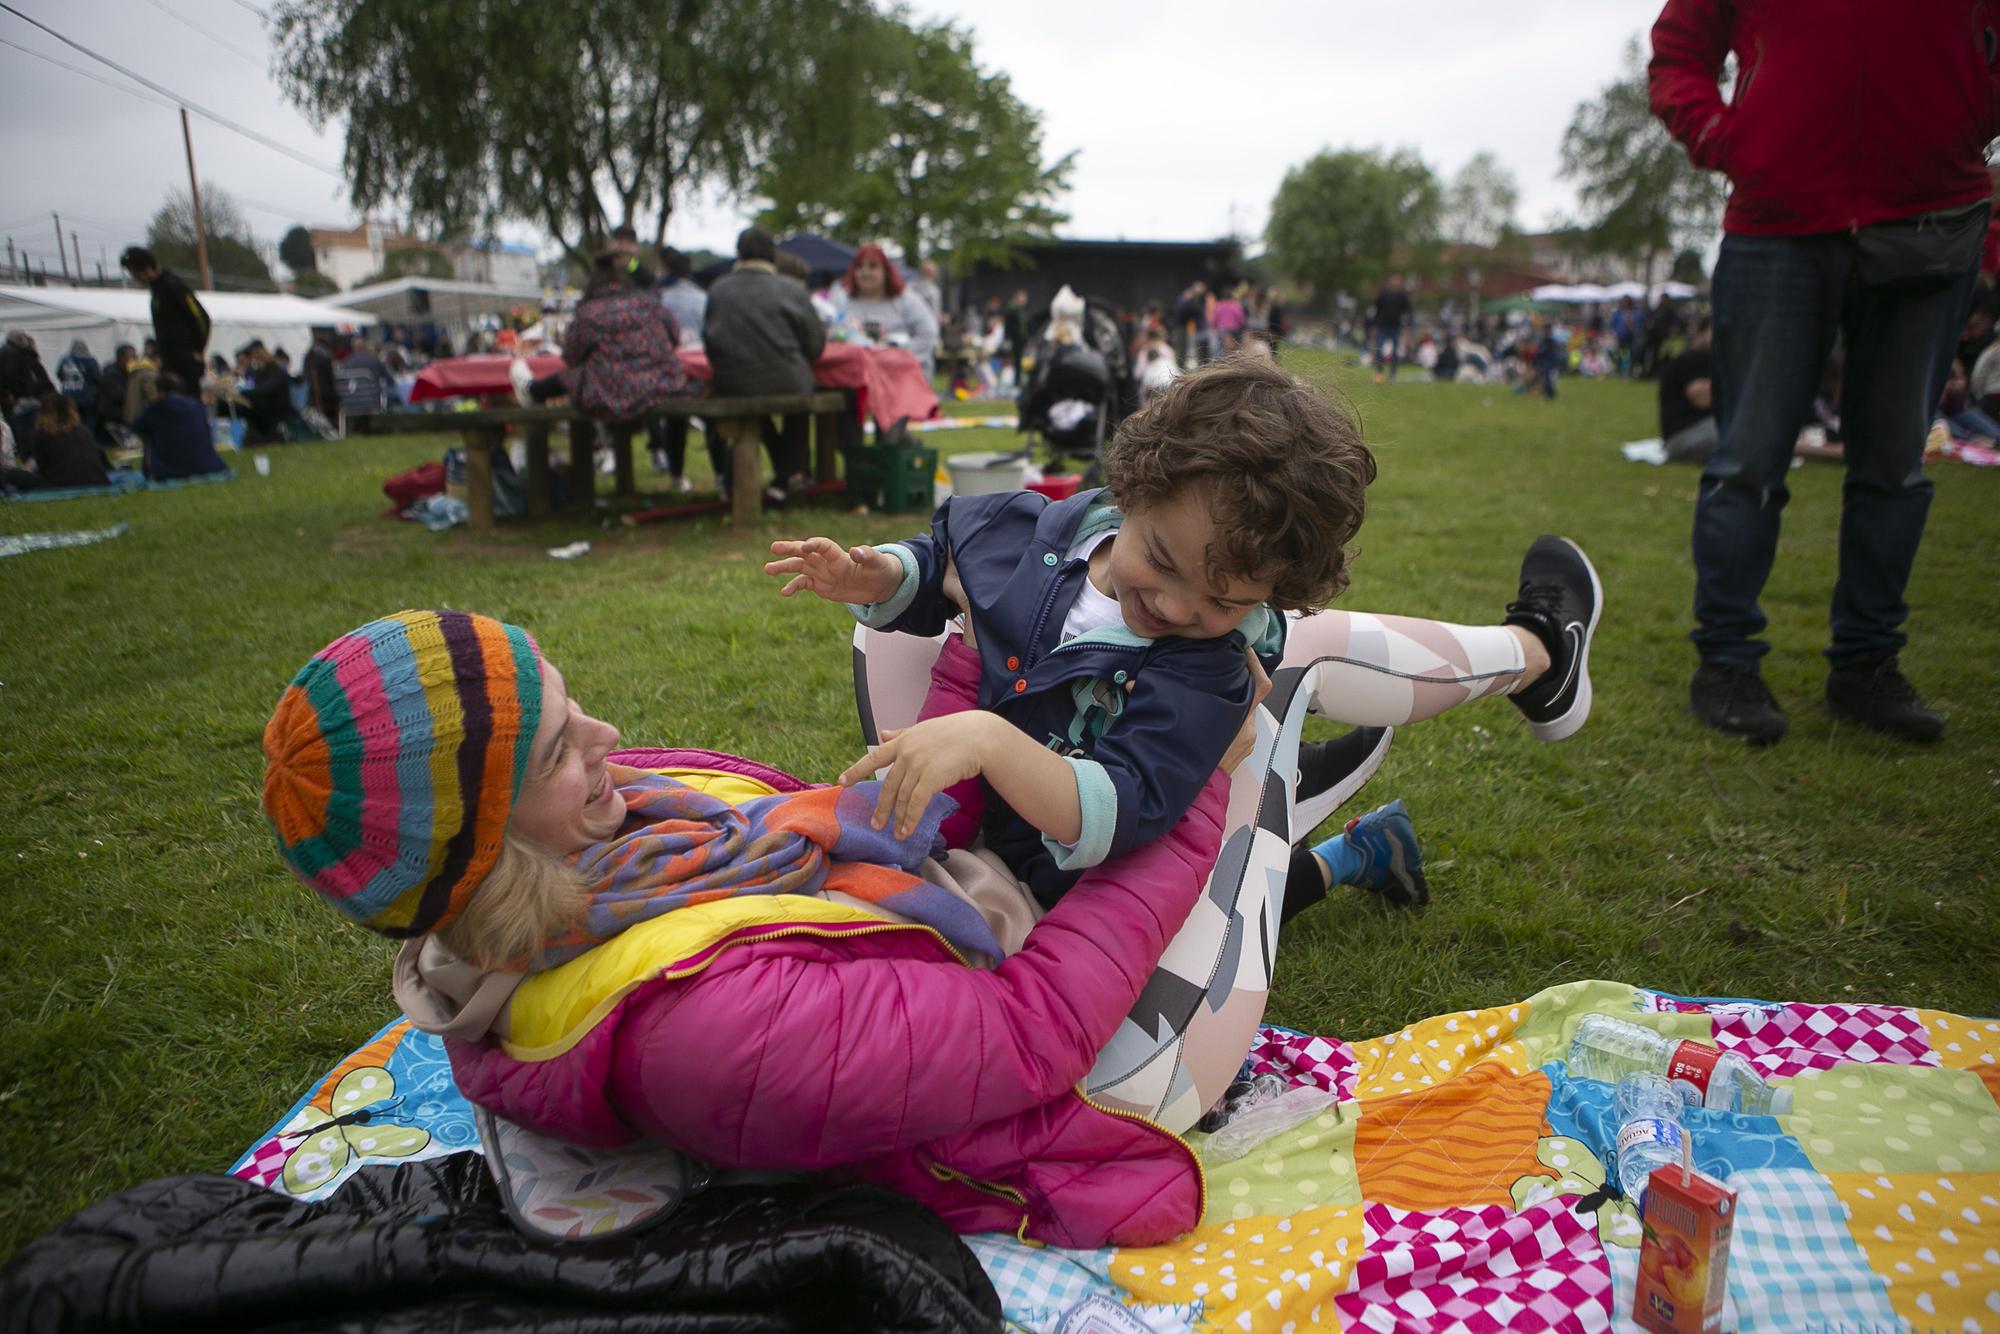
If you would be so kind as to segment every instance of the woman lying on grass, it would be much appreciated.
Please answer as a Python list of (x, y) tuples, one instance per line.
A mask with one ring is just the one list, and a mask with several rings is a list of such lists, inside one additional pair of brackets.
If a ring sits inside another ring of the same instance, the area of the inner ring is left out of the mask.
[[(1168, 1128), (1096, 1105), (1076, 1091), (1183, 925), (1216, 861), (1228, 791), (1220, 769), (1162, 839), (1095, 868), (1038, 921), (1017, 884), (971, 852), (944, 850), (937, 837), (950, 803), (932, 800), (918, 828), (904, 839), (872, 826), (877, 784), (813, 788), (749, 762), (723, 763), (752, 781), (735, 804), (686, 783), (611, 761), (614, 727), (588, 716), (524, 630), (466, 612), (412, 611), (376, 620), (334, 641), (288, 687), (265, 731), (264, 804), (283, 856), (298, 877), (352, 920), (403, 943), (394, 967), (395, 998), (417, 1027), (443, 1037), (461, 1091), (500, 1117), (552, 1137), (592, 1147), (652, 1139), (727, 1169), (839, 1170), (922, 1200), (960, 1231), (1006, 1230), (1065, 1247), (1154, 1244), (1190, 1229), (1204, 1208), (1194, 1152)], [(1380, 665), (1343, 615), (1298, 638), (1320, 660), (1339, 655), (1358, 698), (1371, 673), (1404, 686), (1396, 720), (1533, 684), (1549, 661), (1530, 664), (1506, 627), (1492, 627), (1493, 671), (1467, 671), (1461, 685), (1427, 677), (1423, 693)], [(1376, 657), (1389, 624), (1434, 628), (1437, 623), (1370, 618)], [(1379, 757), (1379, 746), (1334, 765), (1346, 771)]]
[(720, 1166), (780, 1170), (839, 1169), (917, 1197), (963, 1231), (1015, 1231), (1065, 1247), (1155, 1243), (1193, 1227), (1202, 1208), (1200, 1175), (1188, 1146), (1158, 1125), (1096, 1109), (1075, 1091), (1192, 907), (1218, 850), (1226, 781), (1218, 774), (1168, 837), (1094, 871), (1006, 958), (978, 905), (980, 865), (961, 854), (930, 861), (942, 800), (908, 840), (871, 828), (873, 784), (782, 793), (734, 806), (674, 781), (607, 761), (619, 733), (579, 708), (526, 631), (465, 612), (407, 612), (370, 623), (326, 646), (292, 682), (266, 730), (265, 807), (293, 872), (351, 919), (405, 942), (395, 964), (395, 996), (419, 1028), (444, 1035), (459, 1088), (501, 1117), (561, 1140), (602, 1147), (650, 1137)]

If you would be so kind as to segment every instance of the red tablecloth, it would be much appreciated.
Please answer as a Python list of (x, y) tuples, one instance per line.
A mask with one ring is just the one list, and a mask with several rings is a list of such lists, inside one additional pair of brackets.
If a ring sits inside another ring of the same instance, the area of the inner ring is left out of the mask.
[[(922, 421), (939, 414), (939, 402), (914, 355), (905, 349), (832, 342), (812, 368), (816, 384), (823, 388), (857, 389), (859, 414), (886, 426), (904, 417)], [(505, 355), (478, 355), (433, 361), (417, 373), (410, 395), (411, 402), (463, 396), (494, 397), (512, 394), (508, 372), (513, 358)], [(713, 372), (703, 351), (689, 348), (678, 355), (691, 378), (706, 382)], [(537, 379), (562, 369), (561, 357), (547, 354), (528, 357), (529, 366)]]

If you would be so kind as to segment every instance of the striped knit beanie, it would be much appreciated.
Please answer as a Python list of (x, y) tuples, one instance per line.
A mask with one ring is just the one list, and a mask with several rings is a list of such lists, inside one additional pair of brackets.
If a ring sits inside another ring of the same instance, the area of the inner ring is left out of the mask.
[(540, 650), (526, 631), (487, 617), (453, 611), (406, 611), (369, 623), (327, 645), (298, 673), (266, 727), (263, 803), (285, 860), (296, 875), (342, 912), (374, 931), (397, 939), (425, 935), (456, 918), (496, 861), (542, 714)]

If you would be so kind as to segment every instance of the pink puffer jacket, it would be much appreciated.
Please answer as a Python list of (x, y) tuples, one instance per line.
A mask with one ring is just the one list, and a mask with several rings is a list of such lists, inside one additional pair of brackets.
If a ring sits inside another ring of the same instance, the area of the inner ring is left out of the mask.
[(723, 1167), (774, 1170), (839, 1169), (917, 1197), (961, 1231), (1007, 1231), (1065, 1247), (1156, 1244), (1194, 1227), (1204, 1206), (1200, 1165), (1186, 1143), (1145, 1119), (1096, 1108), (1075, 1091), (1192, 908), (1218, 851), (1227, 788), (1217, 776), (1174, 829), (1160, 841), (1092, 871), (1036, 926), (1022, 950), (989, 972), (965, 966), (930, 929), (875, 922), (740, 931), (689, 959), (659, 959), (657, 975), (628, 992), (576, 1043), (548, 1061), (517, 1061), (496, 1042), (448, 1042), (454, 1074), (464, 1094), (510, 1120), (580, 1144), (613, 1145), (648, 1136)]

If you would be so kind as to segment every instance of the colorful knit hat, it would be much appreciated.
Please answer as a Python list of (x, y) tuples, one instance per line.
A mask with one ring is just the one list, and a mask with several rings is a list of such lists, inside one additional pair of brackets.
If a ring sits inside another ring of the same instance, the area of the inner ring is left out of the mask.
[(528, 632), (483, 616), (453, 611), (406, 611), (369, 623), (327, 645), (298, 673), (266, 727), (263, 803), (285, 860), (297, 876), (348, 916), (387, 937), (424, 936), (455, 918), (495, 864), (542, 713), (540, 651)]

